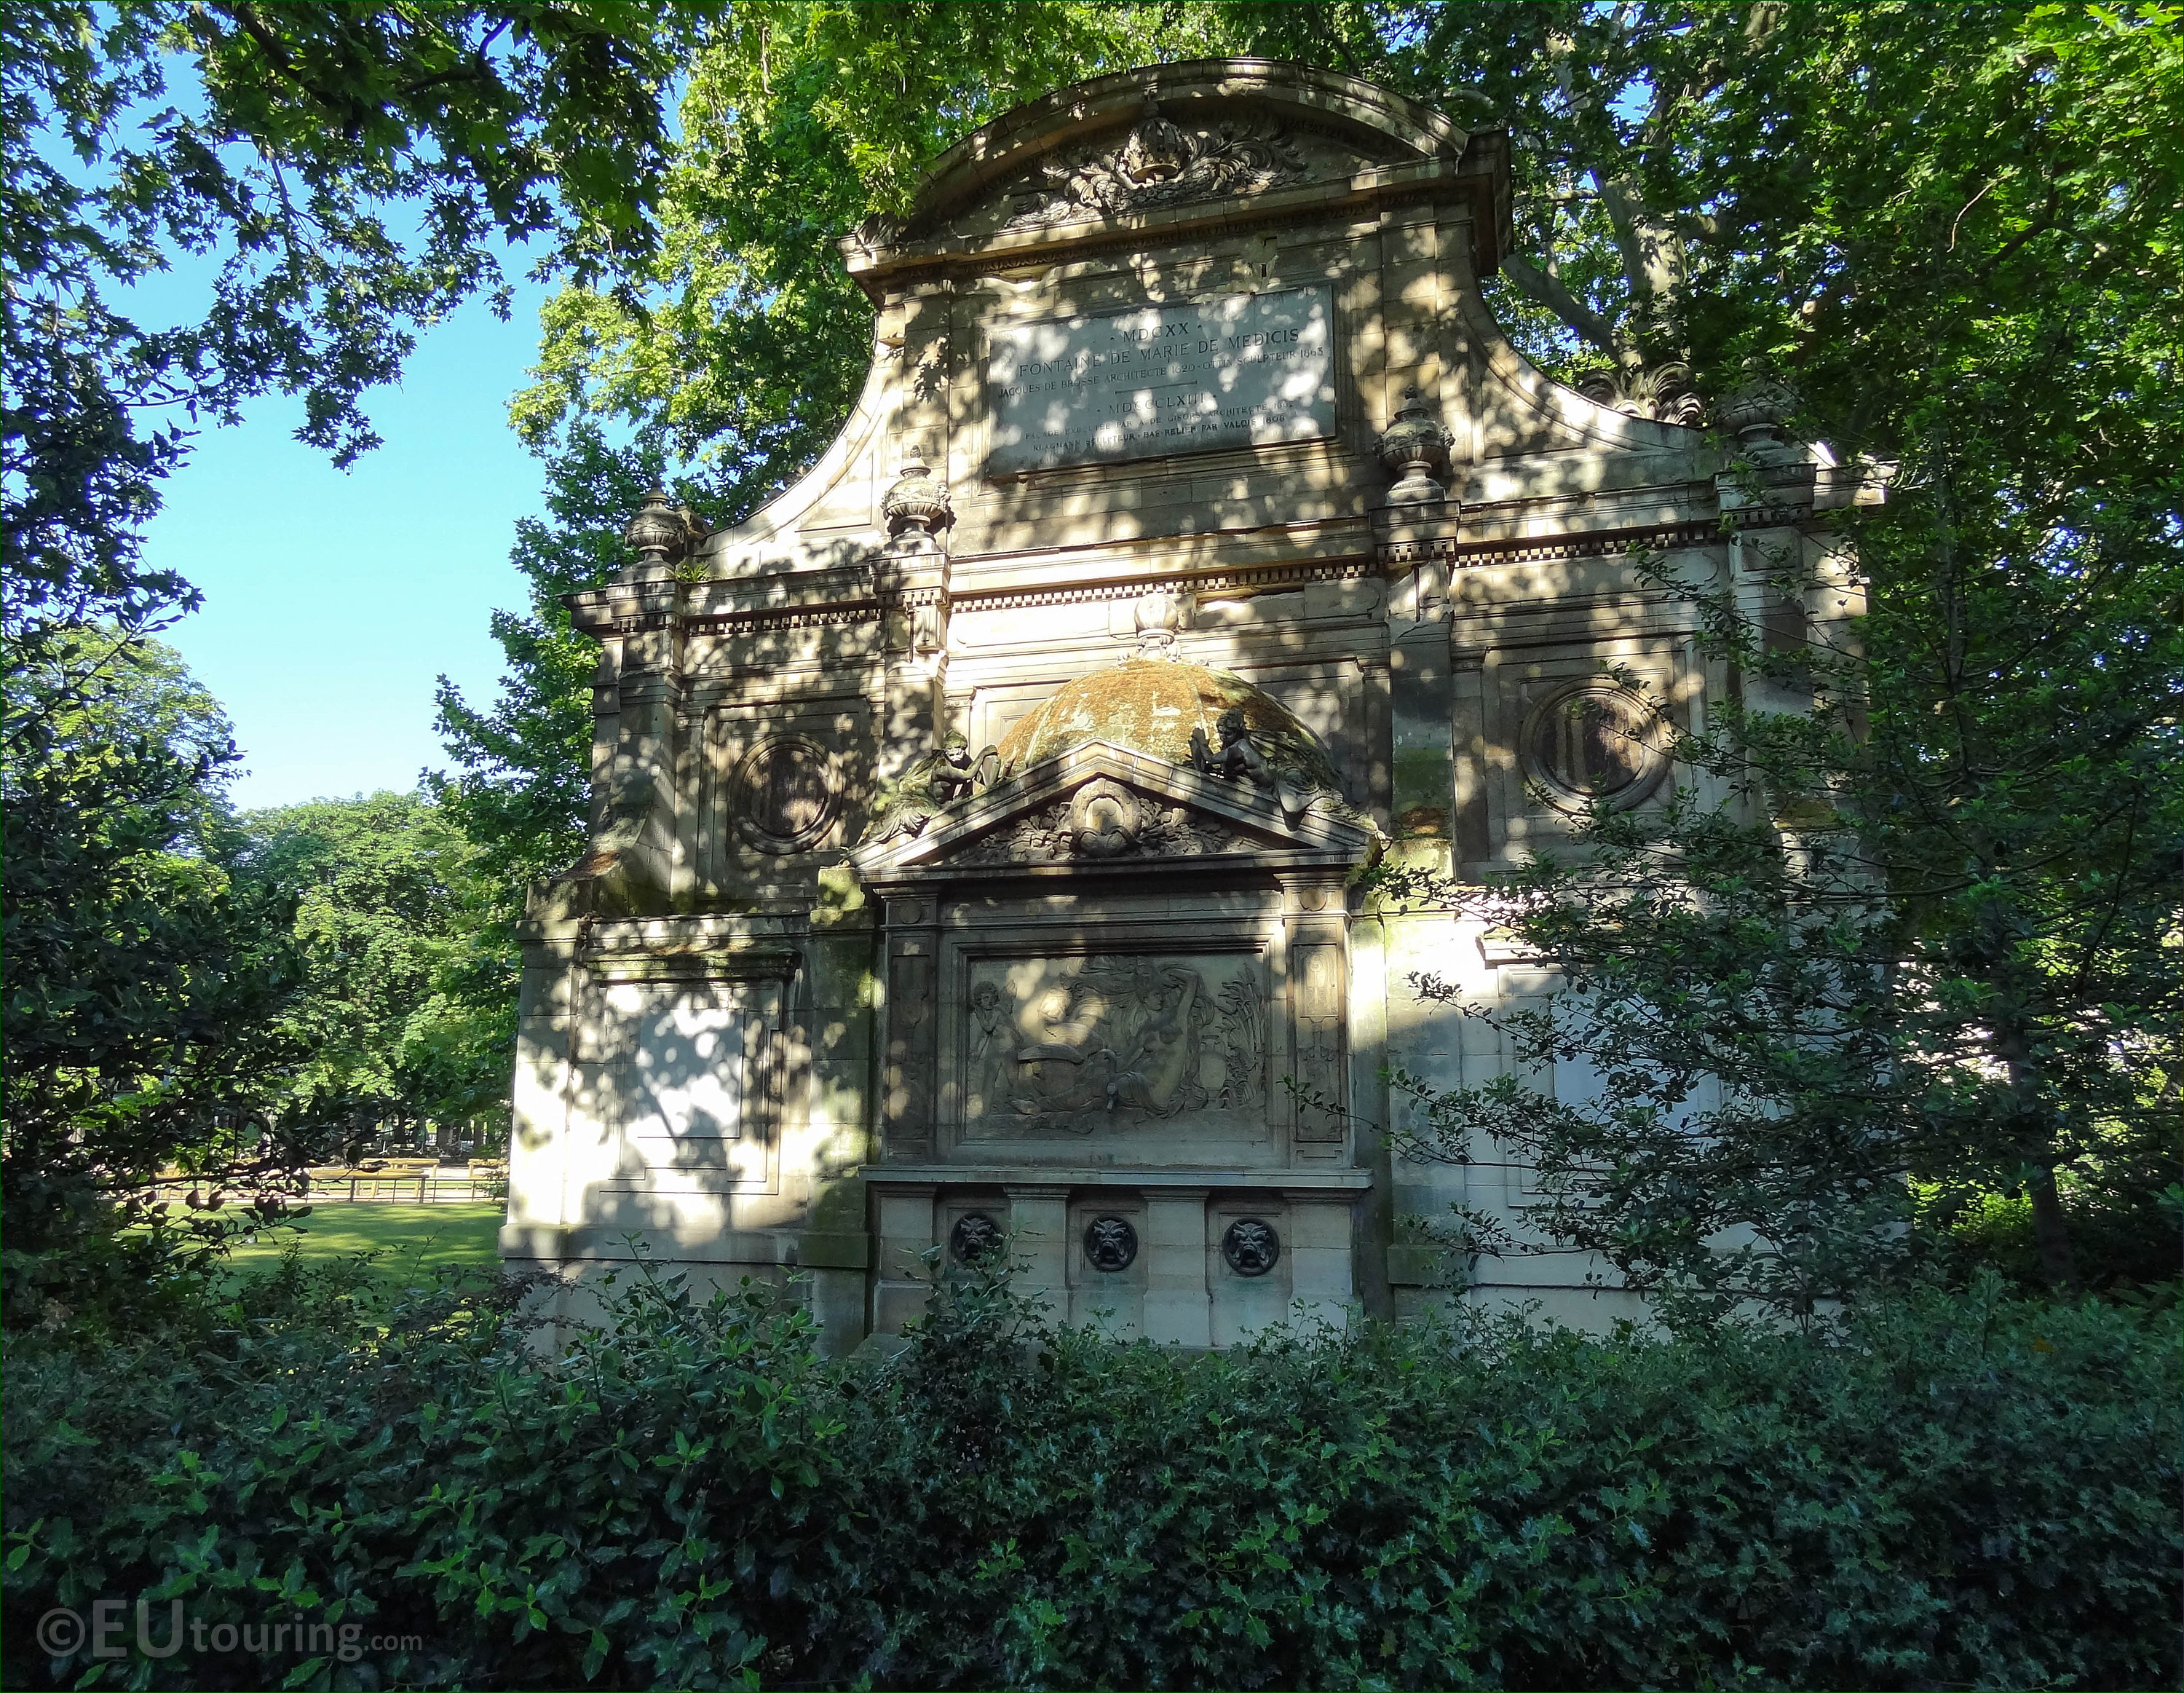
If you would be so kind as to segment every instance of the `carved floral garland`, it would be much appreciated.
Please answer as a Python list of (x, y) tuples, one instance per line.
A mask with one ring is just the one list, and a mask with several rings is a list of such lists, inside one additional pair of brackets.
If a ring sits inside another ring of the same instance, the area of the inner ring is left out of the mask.
[(1139, 795), (1137, 810), (1117, 840), (1092, 851), (1081, 819), (1072, 816), (1072, 800), (1061, 800), (1018, 819), (1011, 827), (990, 833), (955, 854), (955, 863), (967, 866), (1061, 863), (1080, 859), (1126, 857), (1195, 857), (1242, 850), (1242, 844), (1227, 826), (1195, 815), (1184, 806), (1162, 807)]

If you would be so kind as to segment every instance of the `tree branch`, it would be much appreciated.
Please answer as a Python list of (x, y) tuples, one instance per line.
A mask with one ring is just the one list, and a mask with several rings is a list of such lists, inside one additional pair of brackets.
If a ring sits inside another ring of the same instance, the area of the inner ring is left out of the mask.
[(1604, 317), (1583, 304), (1558, 280), (1518, 256), (1505, 254), (1502, 260), (1502, 269), (1520, 291), (1557, 316), (1569, 328), (1601, 351), (1620, 360), (1621, 355), (1612, 327)]

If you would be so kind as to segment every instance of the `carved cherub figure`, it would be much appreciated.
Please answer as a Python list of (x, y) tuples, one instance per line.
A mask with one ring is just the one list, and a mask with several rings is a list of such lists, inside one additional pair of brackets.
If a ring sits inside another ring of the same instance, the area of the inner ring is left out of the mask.
[(883, 785), (874, 804), (866, 839), (876, 841), (920, 835), (938, 813), (991, 785), (1000, 774), (998, 750), (990, 746), (973, 760), (967, 737), (955, 730), (945, 736), (940, 752), (928, 754), (913, 762), (895, 782)]
[(1193, 729), (1191, 752), (1193, 763), (1202, 774), (1243, 780), (1273, 792), (1285, 815), (1292, 819), (1301, 813), (1309, 800), (1274, 766), (1253, 739), (1242, 708), (1233, 706), (1222, 712), (1216, 725), (1220, 744), (1217, 751), (1210, 745), (1201, 728)]
[(1261, 786), (1271, 785), (1273, 774), (1250, 735), (1247, 722), (1240, 707), (1231, 707), (1222, 712), (1216, 723), (1220, 744), (1217, 752), (1210, 746), (1202, 727), (1193, 729), (1191, 745), (1193, 763), (1204, 774), (1246, 779)]
[(976, 785), (975, 768), (967, 737), (960, 732), (950, 731), (944, 739), (943, 752), (930, 777), (930, 788), (938, 803), (945, 807), (972, 792)]

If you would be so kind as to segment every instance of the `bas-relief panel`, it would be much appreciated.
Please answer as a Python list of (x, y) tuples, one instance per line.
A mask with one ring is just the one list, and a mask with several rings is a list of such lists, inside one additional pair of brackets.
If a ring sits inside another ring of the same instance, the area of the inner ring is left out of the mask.
[(969, 965), (961, 1053), (964, 1139), (1112, 1136), (1173, 1143), (1178, 1137), (1263, 1140), (1267, 1133), (1269, 1079), (1269, 997), (1264, 964), (1256, 956), (1232, 954), (1105, 955), (1065, 958), (976, 958)]
[[(1595, 801), (1620, 810), (1658, 796), (1672, 773), (1673, 738), (1687, 722), (1697, 684), (1674, 643), (1628, 640), (1497, 652), (1489, 658), (1489, 699), (1493, 715), (1493, 819), (1505, 852), (1514, 852), (1526, 838), (1559, 836)], [(1614, 678), (1602, 673), (1607, 663), (1666, 710), (1656, 712), (1636, 704)]]
[(703, 785), (697, 809), (699, 874), (722, 881), (807, 874), (811, 854), (840, 845), (855, 822), (860, 796), (854, 778), (871, 760), (869, 707), (861, 695), (782, 701), (760, 709), (715, 707), (705, 713), (705, 756), (698, 774)]

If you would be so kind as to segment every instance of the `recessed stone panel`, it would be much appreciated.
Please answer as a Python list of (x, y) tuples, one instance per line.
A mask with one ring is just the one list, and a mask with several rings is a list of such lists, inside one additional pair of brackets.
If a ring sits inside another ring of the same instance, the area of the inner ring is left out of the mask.
[(1329, 291), (1318, 287), (1259, 294), (1234, 294), (1183, 305), (990, 327), (986, 392), (992, 434), (987, 468), (994, 473), (1117, 461), (1328, 437), (1335, 425)]
[(1063, 1137), (1156, 1143), (1182, 1159), (1194, 1140), (1263, 1137), (1270, 1083), (1268, 991), (1262, 963), (1251, 956), (1104, 954), (1065, 958), (984, 958), (971, 962), (964, 1042), (964, 1134), (968, 1140)]
[(1658, 721), (1625, 690), (1609, 681), (1588, 679), (1557, 690), (1532, 707), (1520, 729), (1519, 757), (1525, 773), (1560, 806), (1575, 810), (1594, 802), (1620, 809), (1644, 800), (1659, 783), (1669, 763), (1660, 744), (1667, 738)]
[(788, 735), (766, 738), (744, 758), (734, 774), (731, 800), (735, 826), (747, 842), (764, 852), (783, 853), (802, 850), (820, 840), (833, 820), (836, 797), (831, 757), (822, 747), (801, 735)]

